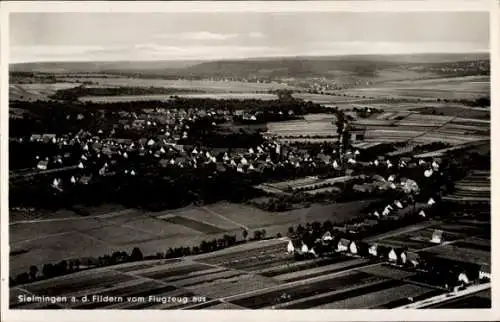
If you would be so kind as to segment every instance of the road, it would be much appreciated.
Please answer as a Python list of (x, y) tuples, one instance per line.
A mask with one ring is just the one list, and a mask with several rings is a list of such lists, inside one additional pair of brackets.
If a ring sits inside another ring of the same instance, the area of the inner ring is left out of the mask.
[(49, 222), (54, 222), (67, 221), (76, 220), (97, 219), (101, 219), (114, 217), (126, 214), (133, 211), (132, 209), (126, 209), (124, 210), (119, 211), (103, 214), (102, 215), (88, 216), (69, 217), (61, 218), (42, 219), (26, 220), (22, 220), (13, 222), (9, 222), (9, 225), (24, 224), (42, 223)]
[(67, 171), (76, 169), (79, 167), (76, 165), (72, 166), (69, 166), (55, 169), (45, 170), (35, 170), (30, 172), (22, 173), (13, 173), (9, 174), (9, 176), (11, 180), (13, 179), (26, 178), (34, 176), (43, 175)]
[(444, 294), (433, 297), (417, 302), (397, 308), (400, 309), (410, 309), (427, 308), (431, 308), (448, 302), (452, 302), (458, 299), (473, 295), (489, 289), (491, 289), (491, 283), (487, 283), (478, 285), (471, 286), (464, 290), (456, 292)]

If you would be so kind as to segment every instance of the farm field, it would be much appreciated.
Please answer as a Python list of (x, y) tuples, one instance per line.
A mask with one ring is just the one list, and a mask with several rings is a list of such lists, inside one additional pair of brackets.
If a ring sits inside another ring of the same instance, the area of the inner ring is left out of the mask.
[(46, 83), (22, 84), (9, 84), (9, 100), (18, 100), (27, 101), (46, 100), (50, 98), (48, 97), (54, 94), (59, 90), (62, 89), (67, 89), (79, 86), (79, 83), (69, 83), (56, 83), (52, 84)]
[(318, 120), (312, 119), (298, 120), (279, 122), (271, 122), (267, 123), (267, 133), (271, 135), (275, 135), (279, 137), (287, 137), (310, 136), (322, 136), (329, 137), (336, 136), (336, 127), (334, 123), (333, 124), (333, 119), (324, 118)]
[(469, 175), (455, 184), (455, 189), (452, 194), (445, 197), (446, 199), (455, 201), (460, 202), (477, 201), (482, 202), (489, 203), (491, 198), (491, 180), (489, 171), (472, 171)]
[(392, 81), (385, 82), (386, 85), (391, 86), (395, 86), (411, 84), (411, 85), (434, 86), (441, 88), (460, 91), (463, 90), (470, 90), (481, 91), (488, 90), (490, 82), (490, 77), (486, 76), (469, 76), (465, 77), (436, 78), (425, 79)]
[(380, 97), (407, 98), (435, 99), (439, 98), (442, 99), (446, 98), (451, 99), (470, 99), (488, 95), (490, 90), (490, 82), (488, 77), (458, 77), (456, 78), (449, 78), (425, 80), (419, 80), (391, 82), (387, 82), (381, 85), (376, 83), (371, 87), (349, 89), (342, 92), (351, 95), (364, 95), (377, 98)]
[(301, 189), (304, 190), (308, 190), (305, 192), (314, 193), (318, 193), (322, 191), (326, 191), (339, 190), (335, 187), (323, 187), (323, 185), (327, 186), (332, 185), (336, 183), (343, 183), (355, 178), (350, 176), (344, 176), (340, 177), (325, 179), (321, 179), (314, 177), (309, 177), (298, 179), (279, 182), (262, 184), (255, 187), (260, 189), (269, 191), (274, 190), (285, 193), (289, 190), (296, 191)]
[[(108, 87), (112, 86), (155, 87), (160, 87), (186, 89), (194, 89), (217, 93), (234, 92), (239, 92), (243, 93), (248, 92), (264, 91), (289, 88), (292, 88), (287, 85), (232, 81), (191, 80), (173, 80), (124, 77), (115, 77), (109, 78), (94, 77), (84, 79), (97, 84), (92, 85), (97, 86)], [(77, 79), (67, 78), (69, 82), (78, 80)]]
[(336, 137), (332, 137), (312, 138), (288, 137), (290, 138), (277, 138), (276, 140), (282, 143), (332, 143), (337, 142), (338, 139)]
[[(153, 301), (133, 302), (104, 303), (98, 302), (63, 304), (60, 308), (83, 309), (130, 309), (137, 308), (160, 309), (215, 309), (223, 305), (233, 308), (253, 309), (262, 308), (285, 308), (289, 309), (312, 308), (393, 308), (406, 304), (407, 298), (422, 299), (443, 293), (435, 289), (404, 280), (410, 273), (394, 267), (371, 262), (367, 260), (340, 255), (329, 259), (315, 259), (298, 262), (286, 253), (287, 241), (283, 239), (249, 243), (218, 252), (192, 256), (175, 260), (153, 260), (94, 269), (18, 287), (11, 288), (11, 304), (17, 308), (40, 308), (44, 306), (20, 305), (15, 301), (15, 296), (19, 294), (76, 295), (74, 296), (94, 295), (147, 297), (151, 295), (160, 296), (177, 296), (186, 298), (186, 302), (170, 303), (161, 303)], [(188, 301), (194, 296), (206, 297), (207, 302), (199, 304)]]
[(491, 289), (488, 290), (472, 294), (471, 295), (449, 301), (442, 302), (432, 306), (426, 308), (435, 309), (441, 308), (446, 309), (457, 309), (471, 307), (480, 308), (484, 308), (484, 309), (492, 307), (491, 294)]
[(68, 220), (46, 221), (42, 219), (24, 223), (10, 224), (9, 231), (11, 252), (10, 271), (14, 275), (27, 270), (32, 265), (42, 266), (47, 263), (56, 263), (62, 260), (83, 257), (98, 257), (117, 251), (130, 251), (137, 246), (147, 255), (163, 252), (170, 247), (199, 245), (201, 241), (221, 237), (225, 234), (236, 235), (240, 240), (242, 228), (255, 229), (266, 229), (268, 237), (279, 233), (285, 233), (290, 225), (302, 221), (323, 221), (329, 219), (336, 222), (359, 216), (362, 208), (368, 201), (330, 205), (313, 205), (309, 208), (295, 210), (285, 213), (273, 213), (260, 210), (251, 206), (222, 202), (199, 208), (188, 207), (171, 212), (153, 213), (146, 213), (134, 210), (118, 212), (91, 217), (74, 217)]
[[(458, 145), (471, 143), (490, 139), (489, 110), (483, 110), (479, 111), (456, 107), (453, 115), (430, 115), (414, 113), (406, 114), (397, 119), (385, 119), (373, 118), (356, 120), (355, 124), (365, 127), (365, 142), (369, 142), (390, 143), (395, 142), (410, 141), (414, 144), (427, 144), (435, 142), (442, 142), (454, 145)], [(484, 119), (467, 118), (469, 117), (479, 117)], [(443, 109), (450, 109), (450, 107), (443, 107)], [(438, 110), (442, 107), (437, 107), (434, 109)], [(418, 110), (416, 107), (411, 110)], [(463, 117), (456, 117), (459, 115)]]
[[(393, 303), (402, 301), (409, 297), (417, 298), (421, 297), (426, 298), (432, 296), (438, 295), (442, 293), (433, 289), (394, 281), (394, 287), (385, 289), (378, 285), (352, 290), (354, 291), (341, 293), (332, 297), (340, 300), (334, 302), (314, 307), (314, 309), (359, 309), (382, 308), (385, 306), (393, 306)], [(355, 296), (345, 298), (350, 295), (354, 295)]]
[(355, 98), (351, 97), (329, 95), (319, 94), (299, 93), (295, 93), (293, 96), (297, 98), (302, 99), (306, 101), (311, 101), (315, 103), (322, 104), (329, 104), (350, 103), (354, 103), (360, 100), (359, 98)]
[(103, 103), (137, 101), (167, 101), (172, 99), (172, 96), (177, 96), (186, 98), (211, 99), (251, 99), (272, 100), (276, 99), (276, 95), (263, 93), (192, 93), (187, 94), (180, 92), (180, 93), (164, 94), (142, 95), (105, 96), (86, 96), (79, 98), (80, 101), (87, 102)]
[(490, 120), (491, 116), (490, 110), (487, 108), (479, 108), (460, 106), (449, 105), (445, 106), (425, 106), (417, 107), (410, 110), (424, 115), (428, 115), (437, 116), (434, 114), (438, 114), (440, 116), (459, 116), (463, 118), (467, 118), (483, 120)]

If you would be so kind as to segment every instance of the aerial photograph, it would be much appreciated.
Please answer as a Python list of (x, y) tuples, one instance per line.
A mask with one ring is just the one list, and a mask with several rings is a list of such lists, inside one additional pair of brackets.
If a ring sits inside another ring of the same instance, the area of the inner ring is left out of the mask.
[(9, 14), (9, 139), (8, 226), (9, 308), (13, 310), (57, 309), (84, 310), (429, 309), (491, 309), (490, 40), (489, 11), (285, 11), (281, 12), (225, 11), (189, 12), (21, 12)]

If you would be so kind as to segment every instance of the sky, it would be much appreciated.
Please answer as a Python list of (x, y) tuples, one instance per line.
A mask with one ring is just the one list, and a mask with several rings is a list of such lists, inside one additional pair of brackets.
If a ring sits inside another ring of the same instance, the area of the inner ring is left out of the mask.
[(341, 12), (261, 13), (241, 12), (234, 13), (222, 12), (188, 13), (11, 13), (10, 18), (10, 62), (105, 61), (190, 60), (230, 59), (258, 57), (297, 56), (318, 56), (362, 54), (434, 53), (458, 53), (487, 52), (489, 48), (489, 14), (485, 12)]

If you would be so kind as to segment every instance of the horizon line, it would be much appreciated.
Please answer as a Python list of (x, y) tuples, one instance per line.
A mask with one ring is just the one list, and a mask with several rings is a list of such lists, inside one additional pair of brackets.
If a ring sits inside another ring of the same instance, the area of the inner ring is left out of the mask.
[(219, 58), (205, 59), (201, 58), (169, 59), (134, 60), (104, 60), (72, 61), (68, 60), (52, 61), (36, 61), (14, 62), (9, 62), (9, 66), (14, 65), (27, 64), (74, 63), (114, 63), (137, 62), (179, 62), (183, 61), (204, 62), (227, 61), (252, 60), (269, 59), (276, 59), (285, 58), (289, 59), (298, 58), (317, 58), (340, 57), (354, 57), (377, 56), (399, 56), (422, 55), (453, 55), (484, 54), (492, 55), (489, 49), (488, 50), (484, 50), (461, 52), (428, 52), (406, 53), (376, 53), (354, 54), (342, 54), (320, 55), (290, 55), (268, 56), (258, 56), (234, 58)]

